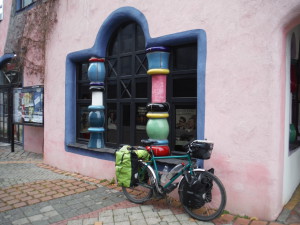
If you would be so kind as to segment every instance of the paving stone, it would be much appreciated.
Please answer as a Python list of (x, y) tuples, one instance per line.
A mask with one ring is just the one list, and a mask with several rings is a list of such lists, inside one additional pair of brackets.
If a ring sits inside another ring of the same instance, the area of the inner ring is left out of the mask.
[(100, 213), (99, 212), (99, 217), (102, 216), (104, 217), (109, 216), (113, 216), (113, 211), (111, 210), (107, 210), (105, 211), (104, 211)]
[(13, 221), (12, 222), (13, 225), (22, 225), (30, 223), (28, 222), (30, 221), (26, 218), (21, 218), (23, 219), (20, 219)]
[(127, 208), (127, 212), (136, 213), (142, 212), (141, 208), (139, 207), (129, 207), (131, 208)]
[(55, 209), (50, 205), (51, 206), (46, 206), (40, 209), (41, 214), (42, 213), (52, 211)]
[(173, 215), (173, 212), (171, 210), (167, 209), (162, 209), (164, 210), (159, 210), (158, 212), (159, 216)]
[(178, 214), (174, 216), (180, 221), (187, 221), (191, 218), (186, 214)]
[(113, 215), (118, 215), (116, 216), (125, 215), (126, 212), (127, 214), (127, 210), (125, 209), (115, 209), (117, 210), (113, 210)]
[(147, 224), (146, 220), (142, 219), (144, 220), (138, 220), (130, 221), (131, 223), (131, 225), (147, 225)]
[(98, 220), (98, 221), (102, 222), (106, 224), (107, 223), (114, 222), (113, 219), (113, 217), (111, 216), (105, 216), (99, 215)]
[(129, 215), (129, 217), (130, 221), (139, 220), (144, 220), (145, 218), (143, 214), (144, 213), (138, 212), (136, 213), (131, 214), (133, 215)]
[(83, 220), (81, 219), (79, 220), (68, 221), (67, 225), (83, 225)]
[(57, 211), (53, 210), (54, 211), (49, 211), (42, 214), (46, 217), (51, 217), (58, 216), (59, 215)]
[(49, 225), (48, 221), (44, 220), (45, 221), (41, 221), (31, 222), (32, 225)]
[(149, 211), (144, 211), (143, 213), (146, 219), (147, 218), (159, 217), (159, 214), (157, 212)]
[(143, 205), (142, 204), (141, 209), (143, 212), (149, 211), (153, 211), (153, 206), (151, 205)]
[(82, 224), (85, 225), (94, 225), (95, 222), (97, 222), (97, 218), (86, 218), (88, 219), (83, 219), (83, 220)]
[(162, 221), (161, 220), (159, 217), (150, 217), (152, 218), (147, 218), (145, 219), (147, 223), (147, 224), (151, 225), (154, 224), (152, 225), (157, 224)]
[(123, 222), (116, 222), (113, 224), (118, 225), (130, 225), (130, 222), (129, 221), (125, 221)]
[(60, 215), (56, 215), (58, 216), (50, 217), (48, 220), (50, 224), (58, 222), (64, 220), (64, 218)]
[(160, 222), (159, 225), (168, 225), (168, 223), (163, 221), (164, 222)]
[(115, 215), (113, 218), (115, 223), (118, 222), (129, 221), (129, 217), (124, 215)]
[(161, 220), (169, 223), (170, 222), (176, 222), (179, 220), (173, 215), (174, 214), (170, 215), (161, 216)]
[(41, 214), (37, 214), (39, 215), (36, 215), (28, 217), (28, 218), (30, 221), (31, 222), (39, 221), (43, 220), (44, 216)]
[(186, 223), (175, 222), (171, 222), (167, 224), (172, 225), (179, 225), (184, 224)]

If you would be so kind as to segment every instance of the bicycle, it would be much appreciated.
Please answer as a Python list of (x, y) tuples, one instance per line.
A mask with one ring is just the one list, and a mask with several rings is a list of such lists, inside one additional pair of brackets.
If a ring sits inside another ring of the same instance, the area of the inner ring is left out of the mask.
[[(196, 140), (186, 145), (187, 152), (185, 155), (173, 156), (155, 156), (153, 152), (153, 145), (158, 143), (154, 140), (149, 139), (140, 141), (150, 150), (152, 158), (148, 161), (139, 160), (137, 177), (137, 183), (129, 187), (122, 187), (123, 192), (129, 201), (140, 204), (143, 203), (152, 198), (153, 194), (160, 197), (164, 197), (178, 186), (179, 199), (182, 204), (185, 211), (192, 217), (199, 220), (206, 221), (213, 220), (221, 215), (226, 205), (226, 192), (222, 183), (218, 177), (213, 174), (213, 169), (207, 171), (204, 169), (194, 168), (195, 157), (202, 159), (209, 159), (214, 144), (206, 141)], [(189, 162), (179, 171), (175, 173), (167, 183), (162, 184), (161, 179), (161, 175), (158, 170), (157, 159), (184, 159)], [(181, 175), (182, 177), (179, 182), (175, 182)]]

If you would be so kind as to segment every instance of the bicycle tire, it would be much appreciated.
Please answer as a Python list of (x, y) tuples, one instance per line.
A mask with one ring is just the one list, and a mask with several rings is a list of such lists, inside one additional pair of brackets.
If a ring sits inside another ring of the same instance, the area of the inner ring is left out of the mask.
[(137, 184), (131, 187), (122, 187), (122, 190), (127, 199), (132, 202), (138, 204), (144, 203), (145, 202), (151, 198), (153, 194), (154, 181), (154, 177), (152, 173), (148, 167), (144, 164), (139, 165), (138, 180)]
[(222, 213), (225, 207), (227, 199), (225, 189), (220, 179), (213, 174), (207, 171), (202, 171), (195, 169), (194, 172), (198, 179), (199, 176), (204, 177), (210, 179), (211, 185), (212, 183), (210, 190), (204, 192), (199, 191), (199, 196), (202, 196), (203, 200), (202, 206), (194, 208), (195, 207), (188, 206), (184, 204), (184, 199), (185, 193), (188, 183), (184, 177), (181, 181), (178, 189), (180, 200), (183, 205), (184, 210), (193, 218), (203, 221), (210, 221), (219, 217)]

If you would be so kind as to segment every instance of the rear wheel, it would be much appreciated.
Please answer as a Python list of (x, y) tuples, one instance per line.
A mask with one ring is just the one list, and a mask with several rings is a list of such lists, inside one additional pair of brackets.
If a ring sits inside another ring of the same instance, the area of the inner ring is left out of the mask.
[(198, 181), (197, 182), (198, 185), (191, 189), (191, 187), (184, 177), (179, 186), (179, 196), (185, 210), (190, 216), (196, 219), (203, 221), (209, 221), (214, 219), (220, 216), (225, 208), (226, 202), (226, 192), (224, 187), (220, 180), (213, 174), (207, 171), (194, 170), (194, 174), (196, 175)]
[(140, 163), (138, 171), (138, 180), (137, 184), (131, 187), (125, 188), (127, 187), (122, 187), (123, 192), (129, 201), (133, 202), (138, 204), (143, 203), (151, 198), (153, 194), (154, 180), (153, 174), (150, 170), (145, 164), (141, 163)]

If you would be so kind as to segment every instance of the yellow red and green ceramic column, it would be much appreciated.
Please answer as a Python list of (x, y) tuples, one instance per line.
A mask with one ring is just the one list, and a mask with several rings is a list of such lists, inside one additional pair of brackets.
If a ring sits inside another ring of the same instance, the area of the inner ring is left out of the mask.
[(151, 103), (146, 106), (148, 111), (147, 116), (149, 119), (146, 126), (147, 136), (148, 134), (149, 139), (153, 139), (157, 141), (158, 145), (153, 148), (156, 148), (160, 155), (168, 155), (170, 152), (168, 145), (169, 126), (167, 118), (169, 117), (169, 105), (166, 101), (166, 91), (167, 75), (170, 73), (169, 68), (169, 57), (170, 53), (168, 48), (159, 46), (161, 47), (151, 47), (146, 50), (147, 54), (148, 64), (148, 75), (152, 76), (152, 98)]

